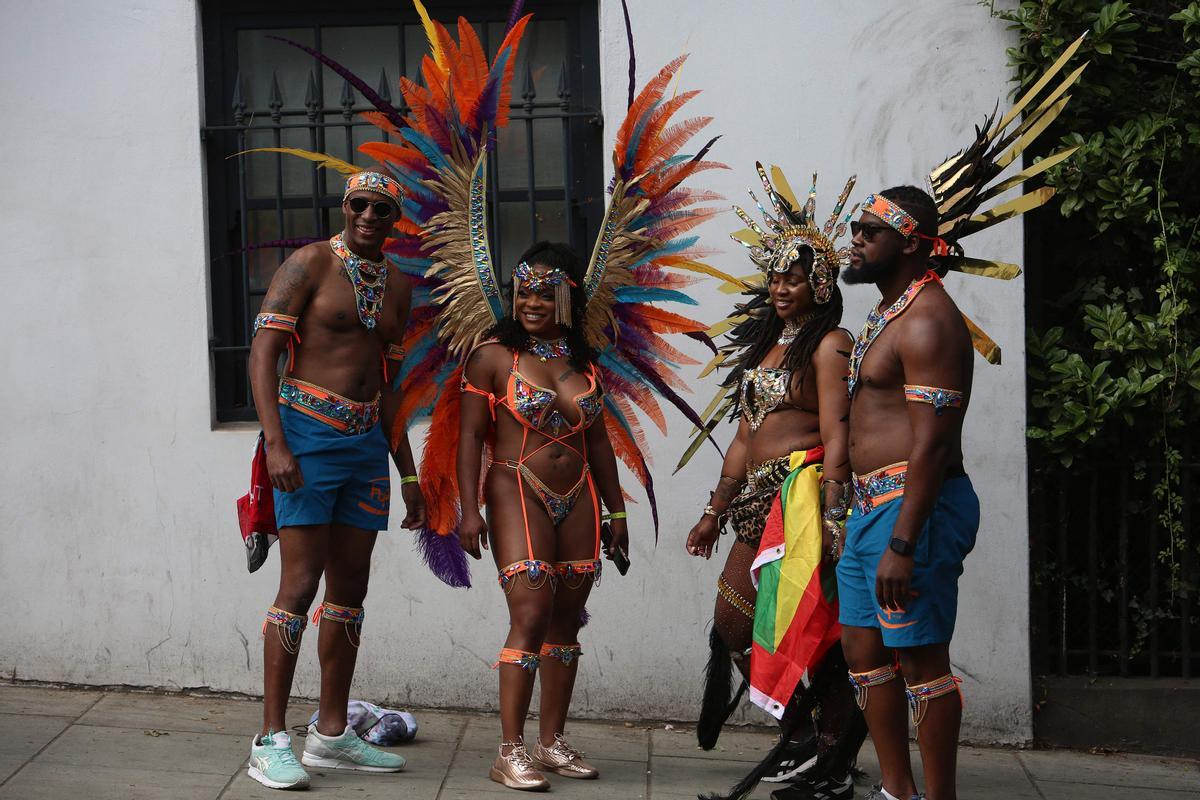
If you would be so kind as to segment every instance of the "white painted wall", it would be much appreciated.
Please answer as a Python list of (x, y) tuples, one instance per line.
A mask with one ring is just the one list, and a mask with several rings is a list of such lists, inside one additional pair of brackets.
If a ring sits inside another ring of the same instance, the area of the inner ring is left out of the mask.
[[(6, 133), (0, 168), (10, 187), (0, 201), (9, 264), (0, 304), (1, 372), (11, 381), (0, 474), (0, 599), (11, 613), (0, 631), (0, 672), (10, 678), (259, 692), (259, 626), (277, 579), (277, 555), (256, 575), (246, 575), (232, 503), (244, 489), (253, 430), (213, 427), (210, 397), (205, 203), (200, 140), (198, 19), (194, 2), (52, 2), (0, 10), (0, 101)], [(831, 3), (632, 0), (640, 82), (681, 50), (692, 51), (682, 85), (706, 89), (692, 110), (717, 116), (712, 130), (726, 134), (713, 153), (735, 169), (706, 175), (712, 186), (740, 203), (757, 158), (785, 166), (797, 184), (818, 169), (823, 210), (850, 170), (858, 173), (862, 192), (918, 179), (934, 161), (958, 148), (1008, 85), (1003, 53), (1009, 35), (971, 0), (898, 5), (877, 0)], [(1030, 739), (1028, 658), (1022, 287), (951, 277), (947, 283), (964, 308), (1005, 347), (1005, 367), (979, 366), (968, 434), (968, 461), (983, 502), (984, 525), (965, 577), (954, 661), (966, 679), (966, 736), (978, 740), (1020, 742)], [(687, 432), (677, 418), (671, 441), (653, 441), (663, 524), (660, 545), (654, 548), (645, 504), (632, 508), (634, 570), (624, 579), (611, 572), (594, 596), (576, 705), (578, 714), (689, 719), (695, 711), (717, 564), (690, 560), (680, 547), (717, 471), (717, 457), (705, 451), (681, 476), (669, 475)], [(494, 676), (487, 668), (503, 638), (506, 617), (488, 565), (475, 566), (476, 589), (452, 592), (425, 574), (404, 532), (392, 532), (379, 540), (356, 694), (402, 704), (493, 708)], [(627, 65), (619, 1), (602, 0), (602, 64), (607, 128), (611, 136), (623, 115)], [(728, 215), (700, 230), (718, 265), (741, 274), (749, 265), (724, 236), (736, 220)], [(1021, 226), (1009, 223), (974, 251), (1020, 260)], [(315, 647), (304, 649), (295, 690), (308, 696), (317, 692)], [(874, 297), (872, 288), (849, 290), (846, 326), (856, 329)], [(718, 318), (728, 297), (701, 288), (703, 316)], [(698, 403), (712, 394), (707, 381), (695, 387)]]

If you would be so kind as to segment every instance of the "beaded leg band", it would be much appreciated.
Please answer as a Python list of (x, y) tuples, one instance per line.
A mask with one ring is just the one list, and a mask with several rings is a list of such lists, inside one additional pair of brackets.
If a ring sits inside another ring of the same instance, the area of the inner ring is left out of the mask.
[(356, 648), (360, 647), (362, 626), (365, 616), (364, 608), (356, 608), (344, 607), (324, 601), (318, 607), (313, 614), (312, 621), (314, 625), (320, 625), (321, 618), (342, 623), (349, 643)]
[(547, 643), (542, 646), (540, 653), (540, 658), (551, 658), (556, 659), (565, 665), (570, 666), (577, 661), (582, 654), (581, 645), (577, 643), (564, 645)]
[(746, 598), (731, 586), (722, 572), (717, 581), (718, 594), (737, 610), (753, 621), (754, 615), (755, 604)]
[(293, 655), (298, 652), (303, 633), (307, 625), (307, 620), (305, 614), (295, 614), (271, 605), (268, 611), (262, 629), (264, 637), (268, 625), (275, 625), (280, 641), (286, 652)]
[(550, 562), (533, 559), (512, 563), (499, 570), (498, 579), (501, 588), (507, 593), (511, 592), (519, 576), (523, 575), (527, 586), (532, 589), (538, 589), (548, 586), (552, 591), (556, 586), (556, 582), (558, 575), (557, 567)]
[(576, 589), (582, 586), (587, 580), (592, 580), (595, 585), (599, 585), (602, 572), (602, 561), (598, 559), (589, 559), (553, 563), (560, 583), (568, 589)]
[(923, 684), (906, 686), (906, 690), (912, 722), (918, 733), (930, 701), (953, 692), (958, 692), (960, 705), (963, 701), (960, 687), (961, 679), (951, 673)]
[(511, 648), (502, 648), (499, 654), (498, 659), (492, 666), (492, 669), (496, 669), (502, 664), (513, 664), (521, 667), (531, 673), (535, 672), (540, 664), (541, 656), (535, 653)]
[(867, 707), (869, 696), (869, 688), (884, 684), (896, 678), (897, 670), (893, 663), (870, 671), (861, 673), (848, 672), (849, 680), (853, 688), (856, 702), (859, 708), (864, 711)]

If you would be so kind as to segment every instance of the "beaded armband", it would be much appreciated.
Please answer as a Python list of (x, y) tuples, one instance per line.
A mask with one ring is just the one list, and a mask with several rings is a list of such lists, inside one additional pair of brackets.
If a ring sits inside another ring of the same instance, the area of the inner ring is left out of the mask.
[(919, 402), (934, 405), (935, 414), (940, 416), (947, 407), (957, 408), (962, 406), (964, 396), (962, 391), (919, 385), (911, 385), (905, 384), (905, 399), (909, 402)]
[(290, 334), (295, 334), (298, 321), (298, 317), (284, 314), (265, 312), (257, 315), (253, 325), (253, 333), (256, 334), (259, 330), (264, 328), (284, 331)]

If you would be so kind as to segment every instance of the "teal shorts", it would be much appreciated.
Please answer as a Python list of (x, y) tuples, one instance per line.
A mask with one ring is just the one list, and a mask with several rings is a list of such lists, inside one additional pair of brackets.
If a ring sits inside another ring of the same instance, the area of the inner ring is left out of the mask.
[(957, 612), (958, 582), (966, 555), (974, 548), (980, 518), (979, 501), (968, 476), (946, 479), (932, 512), (918, 539), (913, 557), (914, 566), (911, 588), (917, 594), (910, 598), (904, 612), (886, 611), (879, 606), (875, 592), (876, 570), (880, 559), (888, 549), (903, 500), (903, 495), (873, 508), (865, 514), (853, 513), (847, 522), (845, 547), (836, 569), (839, 595), (839, 621), (844, 625), (879, 629), (885, 646), (894, 649), (949, 642), (953, 635)]
[(305, 485), (293, 492), (273, 491), (277, 528), (335, 523), (371, 531), (385, 530), (388, 526), (390, 495), (389, 447), (381, 423), (362, 433), (344, 433), (327, 424), (284, 404), (279, 409), (285, 439), (300, 468)]

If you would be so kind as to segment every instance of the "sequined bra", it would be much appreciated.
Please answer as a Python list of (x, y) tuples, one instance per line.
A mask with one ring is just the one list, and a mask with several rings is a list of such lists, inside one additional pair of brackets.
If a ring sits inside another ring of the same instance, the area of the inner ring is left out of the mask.
[(507, 405), (514, 416), (525, 426), (538, 430), (551, 430), (556, 434), (564, 428), (573, 433), (586, 429), (599, 417), (603, 409), (603, 391), (597, 379), (595, 365), (588, 365), (589, 388), (572, 399), (580, 412), (580, 420), (574, 425), (568, 423), (565, 418), (554, 406), (558, 396), (558, 392), (537, 385), (521, 374), (518, 368), (519, 351), (514, 353), (506, 397), (499, 398), (472, 385), (463, 378), (462, 390), (486, 397), (494, 420), (496, 405)]
[(742, 412), (752, 431), (757, 431), (768, 414), (780, 407), (787, 395), (791, 379), (791, 371), (786, 369), (765, 367), (753, 367), (745, 370), (741, 378), (739, 399)]

